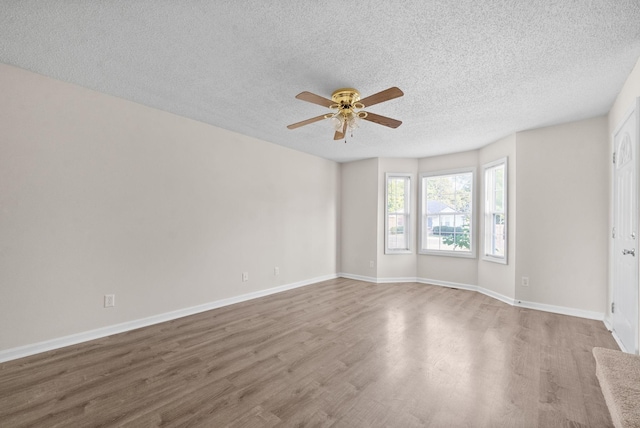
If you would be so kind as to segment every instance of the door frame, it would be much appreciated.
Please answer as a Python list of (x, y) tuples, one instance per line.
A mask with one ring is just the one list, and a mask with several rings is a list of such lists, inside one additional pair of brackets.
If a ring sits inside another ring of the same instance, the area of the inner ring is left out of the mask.
[[(616, 167), (611, 158), (612, 163), (610, 163), (611, 171), (609, 177), (610, 181), (609, 216), (609, 258), (608, 262), (609, 270), (609, 280), (608, 299), (605, 320), (606, 325), (621, 350), (636, 353), (636, 350), (626, 350), (624, 346), (614, 330), (614, 323), (613, 314), (611, 310), (614, 299), (615, 291), (615, 264), (614, 257), (615, 245), (613, 237), (613, 230), (615, 219), (615, 179)], [(617, 124), (610, 136), (610, 155), (614, 157), (615, 149), (615, 136), (621, 129), (630, 116), (635, 115), (636, 127), (636, 157), (635, 161), (636, 173), (636, 196), (639, 208), (640, 206), (640, 97), (637, 97)], [(636, 344), (640, 345), (640, 261), (636, 261), (637, 265), (638, 279), (636, 286), (638, 289), (638, 298), (636, 302), (636, 311), (638, 318), (636, 321)], [(636, 212), (637, 220), (640, 221), (640, 213)], [(640, 222), (635, 223), (640, 225)]]

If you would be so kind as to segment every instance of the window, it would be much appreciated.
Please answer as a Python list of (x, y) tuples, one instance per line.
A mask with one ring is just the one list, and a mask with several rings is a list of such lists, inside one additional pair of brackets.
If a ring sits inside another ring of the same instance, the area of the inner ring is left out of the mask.
[(410, 174), (386, 173), (386, 192), (385, 199), (386, 203), (385, 216), (385, 254), (410, 253)]
[(466, 257), (475, 257), (475, 247), (473, 238), (474, 218), (473, 208), (474, 204), (474, 181), (475, 169), (469, 169), (425, 174), (421, 174), (421, 194), (420, 253)]
[(484, 166), (484, 186), (485, 190), (484, 215), (484, 259), (501, 263), (507, 263), (507, 218), (506, 214), (507, 200), (507, 157), (485, 165)]

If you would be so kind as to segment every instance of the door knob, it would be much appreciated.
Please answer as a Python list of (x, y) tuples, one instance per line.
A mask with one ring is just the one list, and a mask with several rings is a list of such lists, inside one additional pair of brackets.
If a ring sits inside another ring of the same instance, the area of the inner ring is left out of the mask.
[(623, 252), (622, 250), (623, 255), (630, 255), (635, 256), (635, 248), (630, 250), (624, 249), (623, 248)]

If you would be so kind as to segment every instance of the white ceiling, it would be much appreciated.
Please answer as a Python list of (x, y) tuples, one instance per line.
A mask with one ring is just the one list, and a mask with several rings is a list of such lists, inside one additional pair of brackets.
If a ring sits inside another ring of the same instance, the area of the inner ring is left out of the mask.
[[(0, 4), (0, 62), (15, 66), (339, 162), (372, 157), (423, 157), (478, 148), (513, 132), (606, 114), (640, 54), (640, 0), (499, 0), (323, 1), (193, 0), (171, 1), (145, 0), (75, 1), (3, 0)], [(334, 141), (331, 126), (322, 121), (292, 131), (286, 125), (325, 113), (325, 108), (293, 98), (306, 90), (328, 98), (339, 87), (355, 87), (364, 97), (393, 86), (401, 87), (406, 96), (371, 107), (372, 112), (404, 121), (396, 130), (365, 121), (348, 142)]]

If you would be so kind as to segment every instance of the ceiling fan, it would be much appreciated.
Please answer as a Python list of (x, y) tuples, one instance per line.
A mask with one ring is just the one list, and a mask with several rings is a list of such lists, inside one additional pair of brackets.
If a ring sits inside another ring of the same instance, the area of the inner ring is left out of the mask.
[(298, 94), (295, 98), (315, 104), (330, 108), (332, 112), (286, 126), (290, 130), (325, 119), (329, 119), (335, 131), (334, 140), (339, 140), (345, 137), (348, 129), (353, 133), (353, 129), (358, 128), (360, 120), (362, 119), (395, 129), (403, 123), (401, 121), (390, 118), (365, 111), (363, 109), (379, 103), (403, 96), (404, 94), (398, 87), (392, 87), (385, 90), (361, 99), (360, 94), (356, 89), (350, 88), (342, 88), (333, 92), (331, 100), (306, 91)]

